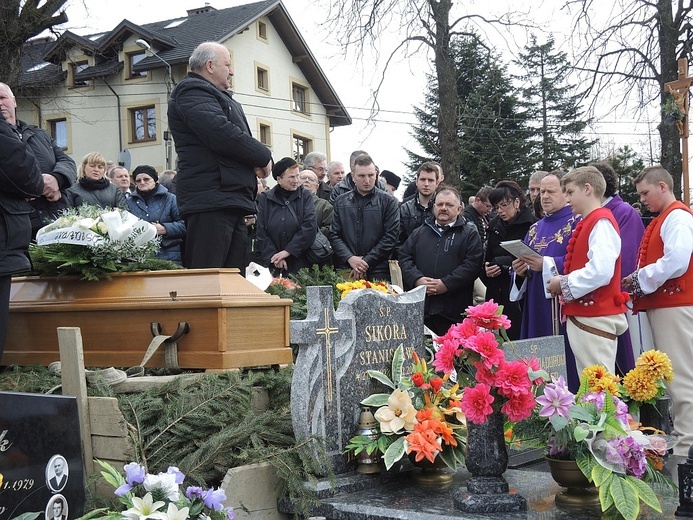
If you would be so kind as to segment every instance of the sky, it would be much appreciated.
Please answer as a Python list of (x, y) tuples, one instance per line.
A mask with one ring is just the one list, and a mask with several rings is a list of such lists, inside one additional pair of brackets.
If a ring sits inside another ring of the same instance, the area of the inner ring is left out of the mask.
[[(366, 149), (381, 168), (390, 170), (401, 176), (408, 173), (403, 163), (407, 160), (405, 147), (419, 152), (418, 145), (410, 134), (412, 124), (417, 123), (411, 108), (423, 104), (427, 73), (431, 73), (430, 56), (419, 54), (409, 58), (401, 57), (392, 63), (384, 81), (379, 101), (380, 110), (373, 122), (369, 122), (372, 92), (380, 80), (382, 63), (376, 64), (373, 57), (378, 51), (383, 57), (397, 41), (397, 34), (384, 34), (378, 47), (359, 61), (351, 54), (344, 58), (340, 56), (334, 33), (324, 22), (327, 17), (327, 0), (284, 0), (284, 5), (352, 118), (353, 125), (334, 129), (331, 136), (331, 159), (348, 163), (349, 154), (356, 149)], [(115, 27), (124, 18), (138, 24), (184, 16), (187, 9), (204, 6), (205, 0), (169, 0), (163, 1), (119, 0), (114, 3), (101, 0), (69, 0), (67, 7), (69, 22), (63, 28), (82, 34), (98, 32)], [(646, 158), (652, 149), (656, 157), (659, 148), (655, 123), (635, 120), (633, 115), (626, 112), (607, 113), (604, 109), (597, 116), (597, 122), (592, 128), (590, 138), (599, 137), (604, 151), (628, 144)], [(563, 3), (550, 0), (531, 0), (533, 20), (553, 32), (557, 47), (569, 52), (565, 34), (570, 34), (570, 17), (558, 7)], [(490, 43), (501, 51), (510, 71), (513, 71), (512, 54), (507, 51), (508, 47), (520, 47), (527, 41), (527, 34), (519, 31), (512, 33), (487, 32), (485, 36)], [(253, 0), (208, 0), (213, 7), (220, 9), (251, 2)], [(502, 10), (518, 5), (510, 0), (494, 0), (493, 7)], [(473, 9), (486, 9), (489, 3), (469, 0), (464, 4)]]

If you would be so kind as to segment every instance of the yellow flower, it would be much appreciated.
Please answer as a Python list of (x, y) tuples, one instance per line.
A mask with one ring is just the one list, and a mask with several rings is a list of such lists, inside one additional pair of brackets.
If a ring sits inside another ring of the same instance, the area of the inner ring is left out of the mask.
[(636, 362), (636, 367), (643, 367), (649, 373), (652, 375), (653, 379), (663, 379), (668, 382), (672, 381), (674, 375), (672, 363), (668, 356), (663, 352), (656, 350), (649, 350), (640, 355)]
[(588, 377), (589, 391), (591, 392), (598, 393), (607, 390), (614, 396), (620, 397), (620, 394), (618, 385), (620, 378), (612, 374), (602, 365), (593, 365), (584, 369), (582, 375)]
[(0, 486), (2, 486), (3, 480), (3, 476), (1, 472), (0, 474)]
[(380, 423), (380, 428), (383, 433), (399, 433), (403, 428), (407, 431), (412, 431), (417, 422), (416, 415), (417, 412), (413, 405), (409, 394), (405, 391), (395, 389), (388, 399), (388, 404), (378, 409), (374, 415), (375, 419)]
[(659, 391), (659, 387), (656, 381), (647, 370), (644, 366), (638, 366), (626, 374), (623, 379), (623, 385), (630, 397), (635, 400), (643, 402), (655, 398)]

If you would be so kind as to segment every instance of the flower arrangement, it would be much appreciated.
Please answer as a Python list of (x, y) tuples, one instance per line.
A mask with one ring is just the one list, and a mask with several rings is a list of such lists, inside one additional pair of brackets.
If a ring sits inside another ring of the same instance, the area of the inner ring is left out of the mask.
[(160, 240), (156, 236), (156, 229), (152, 224), (139, 219), (129, 212), (118, 209), (106, 211), (96, 206), (85, 205), (78, 208), (68, 208), (53, 222), (45, 226), (38, 231), (35, 244), (30, 245), (31, 259), (37, 274), (48, 276), (71, 274), (78, 274), (82, 279), (93, 280), (112, 272), (154, 269), (176, 269), (180, 267), (173, 263), (153, 258), (159, 247)]
[(634, 413), (643, 403), (655, 405), (657, 399), (663, 396), (666, 391), (665, 383), (672, 381), (674, 375), (671, 361), (665, 352), (650, 349), (639, 356), (633, 369), (626, 374), (621, 381), (624, 397), (628, 399), (630, 413)]
[(449, 377), (439, 377), (426, 362), (413, 353), (412, 377), (406, 377), (403, 372), (403, 349), (401, 345), (395, 351), (392, 362), (392, 380), (380, 371), (368, 371), (369, 376), (393, 389), (392, 393), (374, 394), (362, 401), (363, 405), (377, 408), (374, 415), (379, 424), (381, 435), (375, 441), (363, 436), (353, 437), (345, 449), (358, 455), (364, 449), (371, 455), (376, 449), (383, 453), (385, 465), (388, 470), (406, 454), (413, 454), (416, 462), (425, 459), (432, 463), (439, 457), (449, 467), (455, 470), (458, 464), (464, 464), (464, 453), (466, 434), (466, 425), (460, 406), (461, 393), (458, 384), (449, 387)]
[(566, 460), (575, 460), (582, 473), (599, 488), (599, 496), (603, 512), (615, 507), (626, 519), (637, 519), (641, 501), (661, 513), (661, 506), (651, 487), (643, 482), (664, 484), (675, 488), (675, 484), (658, 472), (663, 466), (662, 457), (670, 446), (668, 437), (658, 435), (646, 435), (641, 431), (632, 428), (628, 418), (628, 407), (618, 396), (619, 389), (618, 378), (599, 365), (585, 368), (581, 376), (581, 387), (575, 396), (568, 390), (562, 377), (555, 379), (545, 385), (544, 392), (536, 400), (540, 407), (539, 416), (548, 419), (549, 430), (548, 457)]
[(434, 340), (438, 347), (433, 364), (437, 370), (455, 378), (464, 390), (460, 406), (467, 420), (476, 424), (484, 424), (491, 413), (502, 412), (510, 422), (519, 422), (531, 417), (536, 404), (535, 399), (536, 386), (541, 384), (549, 375), (541, 370), (537, 359), (508, 361), (501, 346), (505, 343), (512, 347), (505, 330), (512, 324), (502, 312), (502, 307), (491, 301), (466, 309), (466, 318), (459, 324), (453, 325), (445, 335)]
[(176, 467), (169, 467), (166, 473), (151, 474), (142, 466), (134, 462), (124, 465), (124, 476), (109, 464), (103, 461), (97, 460), (103, 469), (101, 474), (105, 480), (116, 488), (114, 492), (126, 509), (122, 511), (113, 511), (103, 508), (94, 510), (83, 516), (80, 520), (102, 519), (113, 520), (144, 520), (148, 519), (163, 520), (184, 520), (188, 519), (211, 520), (234, 520), (235, 514), (231, 507), (224, 508), (223, 503), (226, 499), (225, 493), (221, 488), (217, 489), (212, 488), (205, 490), (200, 487), (189, 486), (183, 491), (181, 487), (185, 477)]
[(390, 285), (382, 281), (369, 281), (361, 279), (362, 280), (350, 281), (336, 284), (337, 289), (341, 292), (341, 298), (343, 298), (352, 291), (360, 289), (374, 289), (374, 290), (389, 294), (396, 294)]

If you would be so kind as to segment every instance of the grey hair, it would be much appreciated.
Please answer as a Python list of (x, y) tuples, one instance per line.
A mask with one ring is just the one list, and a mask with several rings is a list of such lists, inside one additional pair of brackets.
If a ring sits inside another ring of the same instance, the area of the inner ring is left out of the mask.
[(304, 168), (309, 168), (313, 166), (318, 162), (326, 162), (327, 158), (325, 154), (321, 152), (309, 152), (304, 158), (303, 165), (304, 163)]
[(5, 83), (1, 82), (0, 81), (0, 86), (4, 86), (9, 92), (11, 96), (12, 97), (14, 98), (15, 96), (10, 86)]
[(219, 43), (207, 41), (200, 44), (195, 48), (189, 59), (189, 70), (196, 71), (202, 70), (208, 61), (211, 61), (217, 65), (217, 50), (220, 48), (226, 48)]

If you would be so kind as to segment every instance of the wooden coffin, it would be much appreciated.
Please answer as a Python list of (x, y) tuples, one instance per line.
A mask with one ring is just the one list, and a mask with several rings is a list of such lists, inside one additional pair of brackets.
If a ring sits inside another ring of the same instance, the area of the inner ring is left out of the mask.
[[(219, 369), (290, 363), (293, 357), (289, 346), (290, 300), (264, 293), (242, 277), (237, 269), (196, 269), (192, 270), (158, 271), (115, 274), (111, 279), (88, 283), (72, 277), (56, 278), (23, 277), (14, 279), (12, 284), (8, 333), (2, 364), (46, 364), (59, 360), (57, 327), (79, 327), (83, 338), (85, 367), (130, 367), (140, 363), (153, 337), (151, 323), (160, 322), (163, 335), (173, 335), (181, 321), (190, 324), (190, 332), (177, 340), (178, 363), (181, 368)], [(165, 367), (163, 345), (145, 366)]]

